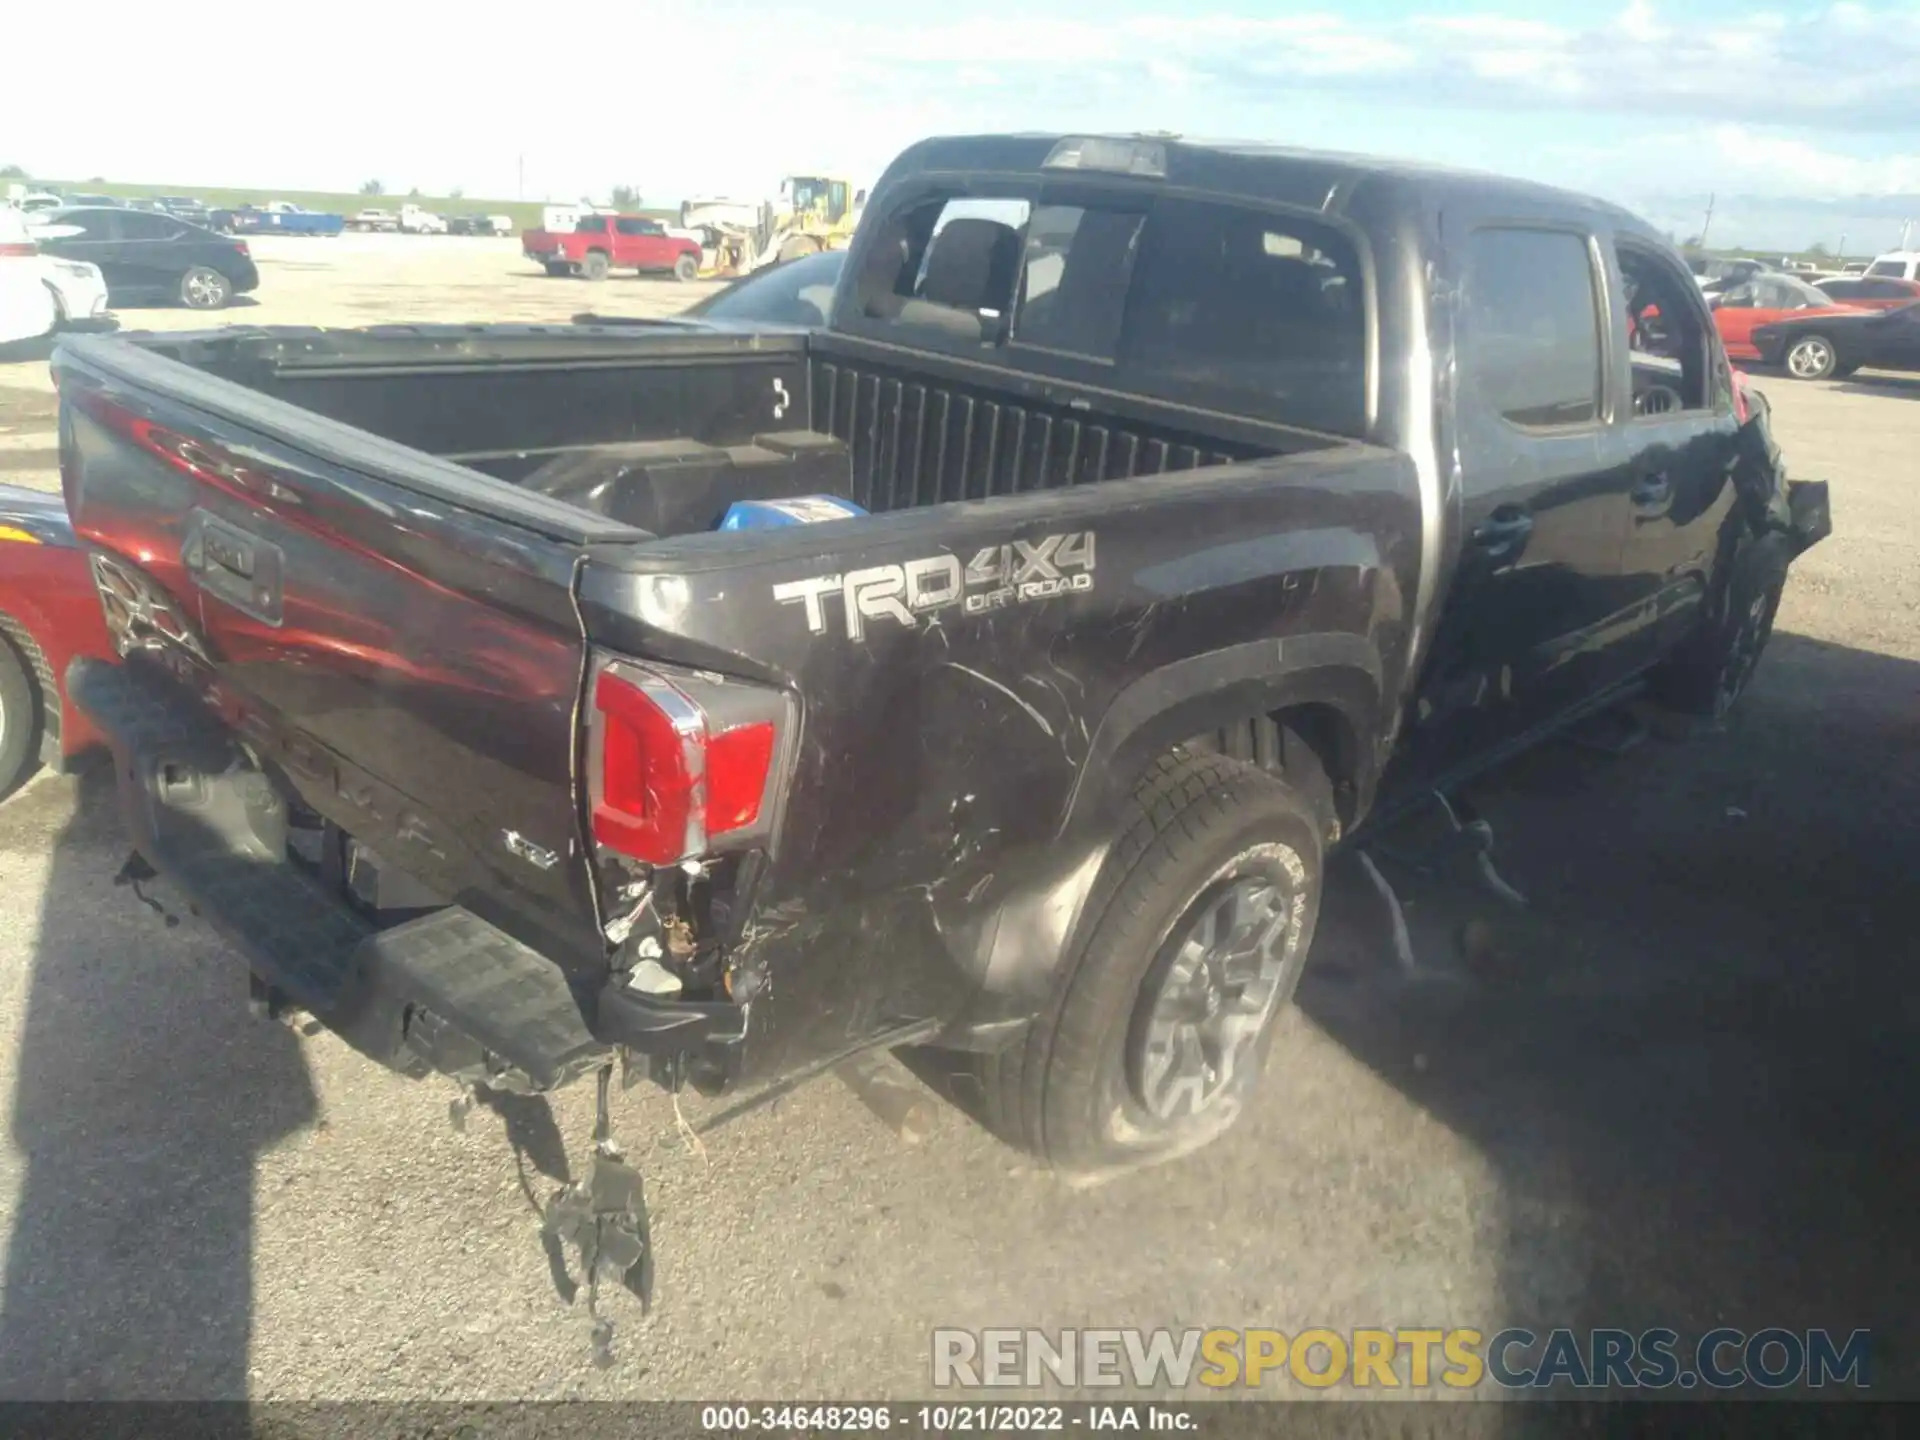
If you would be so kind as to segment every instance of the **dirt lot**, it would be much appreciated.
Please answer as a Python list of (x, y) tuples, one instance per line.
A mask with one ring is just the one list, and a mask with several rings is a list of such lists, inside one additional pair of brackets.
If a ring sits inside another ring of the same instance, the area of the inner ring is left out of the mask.
[[(595, 1366), (584, 1315), (557, 1300), (531, 1206), (584, 1151), (591, 1097), (501, 1102), (454, 1133), (444, 1087), (392, 1079), (337, 1044), (248, 1019), (239, 963), (191, 917), (172, 929), (110, 881), (123, 853), (99, 780), (39, 779), (0, 809), (1, 1232), (9, 1236), (0, 1306), (0, 1396), (901, 1396), (926, 1392), (933, 1325), (1628, 1326), (1874, 1329), (1877, 1394), (1920, 1394), (1912, 1297), (1920, 1288), (1912, 1231), (1920, 1014), (1912, 981), (1920, 856), (1920, 384), (1896, 380), (1769, 385), (1783, 442), (1797, 471), (1833, 480), (1839, 534), (1800, 563), (1756, 689), (1731, 732), (1606, 756), (1561, 741), (1476, 787), (1508, 878), (1535, 901), (1535, 917), (1452, 959), (1462, 922), (1492, 915), (1474, 893), (1406, 883), (1422, 974), (1398, 974), (1351, 869), (1337, 875), (1326, 931), (1266, 1081), (1266, 1101), (1230, 1139), (1182, 1165), (1076, 1193), (1038, 1174), (948, 1109), (920, 1148), (902, 1146), (838, 1080), (821, 1081), (686, 1146), (665, 1097), (639, 1090), (619, 1101), (618, 1128), (649, 1179), (661, 1265), (655, 1314), (616, 1296), (614, 1364)], [(261, 303), (223, 318), (300, 323), (567, 317), (582, 307), (666, 312), (691, 298), (671, 282), (546, 280), (504, 243), (378, 239), (263, 245)], [(49, 476), (51, 411), (43, 363), (0, 366), (0, 470)], [(196, 325), (182, 312), (145, 312), (133, 324)]]
[[(497, 321), (565, 323), (583, 311), (630, 315), (671, 315), (717, 287), (716, 281), (687, 284), (622, 271), (599, 284), (548, 276), (521, 256), (518, 238), (442, 237), (355, 233), (329, 239), (253, 238), (248, 241), (261, 273), (260, 288), (214, 315), (175, 307), (117, 310), (126, 330), (184, 330), (223, 324), (359, 326), (390, 323)], [(0, 346), (0, 481), (57, 489), (53, 393), (44, 360), (51, 344)]]

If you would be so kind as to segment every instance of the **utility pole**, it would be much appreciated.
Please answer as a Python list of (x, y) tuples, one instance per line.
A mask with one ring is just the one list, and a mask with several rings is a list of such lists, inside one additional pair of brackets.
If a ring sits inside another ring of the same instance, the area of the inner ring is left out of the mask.
[(1843, 231), (1840, 236), (1836, 260), (1844, 266), (1847, 235)]
[(1914, 222), (1909, 218), (1903, 222), (1901, 232), (1899, 248), (1904, 251), (1908, 248), (1909, 233)]
[(1707, 242), (1714, 210), (1715, 195), (1710, 192), (1705, 217), (1700, 235), (1700, 248), (1704, 251), (1707, 247)]

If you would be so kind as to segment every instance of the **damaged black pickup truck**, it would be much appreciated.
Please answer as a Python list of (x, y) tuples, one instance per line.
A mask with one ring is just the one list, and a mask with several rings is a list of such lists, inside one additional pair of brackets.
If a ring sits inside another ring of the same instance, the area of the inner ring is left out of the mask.
[[(67, 340), (56, 353), (65, 490), (124, 663), (75, 665), (71, 693), (112, 740), (131, 843), (248, 956), (259, 994), (310, 1010), (357, 1046), (406, 1071), (538, 1091), (631, 1059), (667, 1086), (760, 1082), (883, 1043), (927, 1045), (1004, 1136), (1075, 1172), (1176, 1154), (1214, 1135), (1239, 1112), (1312, 940), (1325, 851), (1395, 799), (1440, 788), (1641, 685), (1678, 707), (1717, 715), (1739, 694), (1767, 637), (1792, 557), (1828, 531), (1825, 486), (1786, 480), (1684, 263), (1654, 231), (1618, 209), (1543, 187), (1345, 157), (1168, 139), (1017, 136), (929, 140), (896, 160), (870, 203), (822, 330), (752, 330), (704, 323), (277, 329)], [(734, 523), (759, 508), (805, 524)]]

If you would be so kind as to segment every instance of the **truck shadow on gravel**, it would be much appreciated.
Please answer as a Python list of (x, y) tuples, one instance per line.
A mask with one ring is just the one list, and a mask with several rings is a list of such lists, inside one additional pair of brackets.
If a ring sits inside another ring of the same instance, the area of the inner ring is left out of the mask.
[(1875, 1398), (1920, 1394), (1911, 1296), (1920, 1291), (1911, 1215), (1920, 1169), (1911, 1129), (1920, 1107), (1920, 1019), (1911, 972), (1920, 901), (1920, 664), (1779, 634), (1729, 731), (1676, 743), (1653, 739), (1620, 758), (1556, 742), (1472, 787), (1471, 799), (1494, 827), (1496, 863), (1532, 906), (1516, 913), (1473, 887), (1435, 884), (1404, 865), (1384, 865), (1406, 909), (1418, 971), (1394, 965), (1380, 904), (1353, 860), (1335, 865), (1321, 939), (1299, 1000), (1308, 1015), (1385, 1079), (1480, 1149), (1501, 1176), (1502, 1314), (1451, 1320), (1493, 1326), (1671, 1328), (1690, 1338), (1715, 1327), (1870, 1330)]
[(95, 766), (75, 780), (44, 779), (0, 808), (0, 844), (20, 861), (51, 848), (51, 869), (39, 914), (8, 1135), (26, 1170), (14, 1211), (0, 1306), (0, 1396), (9, 1399), (240, 1399), (246, 1397), (252, 1317), (253, 1185), (256, 1155), (316, 1119), (316, 1097), (292, 1032), (254, 1019), (246, 1008), (244, 973), (202, 924), (187, 919), (174, 929), (113, 878), (125, 851), (108, 768)]

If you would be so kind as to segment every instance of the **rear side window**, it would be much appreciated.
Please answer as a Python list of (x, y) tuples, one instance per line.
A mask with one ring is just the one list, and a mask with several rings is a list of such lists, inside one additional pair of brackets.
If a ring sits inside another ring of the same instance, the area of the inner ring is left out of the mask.
[(1359, 257), (1341, 234), (1314, 221), (1223, 204), (1161, 197), (1071, 204), (973, 196), (934, 201), (891, 218), (857, 282), (859, 314), (913, 331), (944, 348), (1008, 347), (1010, 359), (1030, 351), (1036, 368), (1099, 366), (1099, 382), (1114, 388), (1346, 434), (1361, 434), (1366, 419), (1365, 306)]
[(1286, 422), (1356, 436), (1366, 421), (1365, 306), (1359, 257), (1341, 232), (1305, 219), (1210, 202), (1180, 200), (1160, 202), (1142, 235), (1120, 344), (1119, 365), (1149, 389), (1176, 399), (1221, 408), (1263, 410)]
[(655, 235), (663, 233), (662, 228), (657, 222), (641, 218), (621, 218), (616, 221), (616, 232), (625, 235)]
[(130, 212), (120, 217), (123, 238), (135, 240), (165, 240), (178, 238), (186, 234), (184, 227), (170, 217), (140, 212)]
[(116, 240), (121, 238), (121, 216), (119, 212), (110, 210), (92, 210), (66, 214), (56, 217), (55, 224), (79, 227), (83, 233), (75, 238), (95, 241)]
[(1589, 245), (1584, 236), (1557, 231), (1493, 228), (1474, 232), (1468, 240), (1460, 348), (1466, 378), (1487, 406), (1516, 425), (1554, 427), (1590, 423), (1599, 416), (1602, 374), (1598, 300)]
[(1019, 344), (1111, 362), (1117, 358), (1145, 213), (1045, 204), (1034, 211), (1027, 232), (1017, 316), (1013, 337)]
[(1866, 273), (1871, 276), (1898, 278), (1907, 278), (1905, 261), (1881, 260), (1871, 264)]

